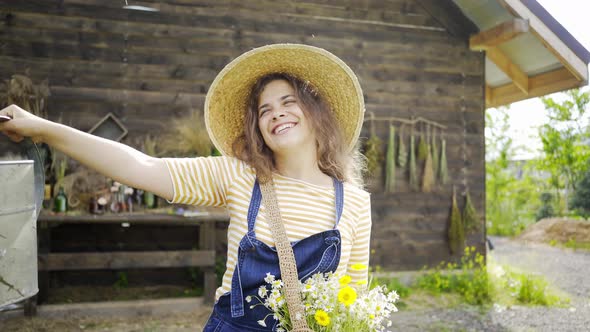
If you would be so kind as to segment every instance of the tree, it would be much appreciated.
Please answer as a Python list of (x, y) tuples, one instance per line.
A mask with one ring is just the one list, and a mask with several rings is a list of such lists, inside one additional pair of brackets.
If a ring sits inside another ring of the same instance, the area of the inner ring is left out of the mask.
[(588, 124), (588, 105), (590, 101), (590, 94), (576, 89), (565, 92), (565, 100), (558, 102), (550, 97), (541, 99), (545, 106), (549, 122), (540, 127), (539, 132), (543, 147), (544, 156), (538, 164), (539, 169), (546, 171), (550, 174), (549, 184), (555, 191), (557, 199), (561, 201), (560, 191), (565, 188), (566, 200), (568, 193), (572, 190), (576, 191), (576, 186), (587, 169), (587, 161), (590, 155)]
[[(499, 109), (491, 109), (486, 111), (485, 133), (486, 143), (486, 217), (488, 233), (498, 235), (512, 235), (518, 232), (528, 224), (534, 222), (534, 214), (538, 204), (538, 188), (540, 187), (538, 179), (530, 176), (531, 170), (528, 162), (518, 162), (514, 160), (518, 151), (525, 148), (514, 146), (512, 138), (508, 134), (510, 130), (509, 119), (506, 107)], [(522, 177), (516, 176), (522, 171)]]
[(570, 208), (576, 210), (577, 213), (587, 219), (590, 214), (590, 166), (580, 181), (577, 185), (574, 193), (570, 202)]

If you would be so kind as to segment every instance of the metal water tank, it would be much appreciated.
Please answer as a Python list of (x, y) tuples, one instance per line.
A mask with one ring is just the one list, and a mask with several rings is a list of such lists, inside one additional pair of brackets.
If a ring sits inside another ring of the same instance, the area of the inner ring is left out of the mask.
[(21, 301), (38, 293), (37, 266), (37, 245), (36, 226), (38, 207), (39, 202), (36, 196), (34, 163), (31, 159), (23, 161), (0, 161), (0, 307)]

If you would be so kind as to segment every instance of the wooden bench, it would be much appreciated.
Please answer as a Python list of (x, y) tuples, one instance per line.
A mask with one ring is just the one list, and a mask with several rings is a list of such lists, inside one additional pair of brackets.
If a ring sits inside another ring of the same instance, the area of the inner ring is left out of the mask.
[[(49, 285), (49, 271), (83, 270), (151, 268), (200, 267), (204, 273), (204, 302), (213, 303), (216, 289), (215, 258), (215, 231), (217, 222), (228, 222), (229, 218), (225, 212), (207, 212), (202, 214), (185, 216), (181, 215), (136, 213), (130, 214), (84, 215), (75, 216), (71, 215), (40, 215), (38, 219), (38, 252), (39, 292), (37, 296), (43, 302), (47, 300)], [(129, 226), (136, 225), (174, 225), (199, 227), (198, 250), (135, 251), (91, 252), (69, 253), (51, 253), (51, 228), (64, 224), (81, 224), (125, 224)], [(25, 302), (25, 315), (32, 316), (36, 314), (36, 297)]]

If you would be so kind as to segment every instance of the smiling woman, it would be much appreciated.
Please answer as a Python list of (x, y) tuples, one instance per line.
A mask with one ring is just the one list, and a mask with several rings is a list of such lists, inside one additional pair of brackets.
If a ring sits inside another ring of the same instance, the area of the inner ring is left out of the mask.
[[(360, 185), (360, 170), (356, 145), (364, 115), (363, 95), (355, 74), (338, 58), (325, 50), (305, 45), (278, 44), (257, 48), (242, 55), (226, 66), (212, 83), (205, 102), (205, 121), (209, 137), (223, 156), (191, 158), (153, 158), (122, 144), (91, 135), (35, 116), (15, 105), (0, 110), (0, 115), (13, 118), (0, 124), (0, 131), (9, 133), (16, 140), (31, 136), (52, 145), (69, 156), (119, 182), (157, 194), (175, 203), (227, 207), (230, 216), (226, 270), (216, 294), (216, 304), (204, 331), (271, 331), (273, 326), (261, 326), (256, 322), (270, 313), (263, 306), (251, 310), (245, 303), (245, 297), (257, 294), (268, 273), (283, 279), (296, 296), (286, 296), (291, 311), (298, 295), (298, 281), (304, 281), (311, 276), (330, 272), (350, 275), (351, 282), (366, 286), (368, 270), (354, 270), (355, 265), (368, 266), (371, 223), (370, 196)], [(291, 269), (284, 269), (285, 253), (290, 254)], [(295, 327), (305, 325), (305, 319), (293, 323)]]

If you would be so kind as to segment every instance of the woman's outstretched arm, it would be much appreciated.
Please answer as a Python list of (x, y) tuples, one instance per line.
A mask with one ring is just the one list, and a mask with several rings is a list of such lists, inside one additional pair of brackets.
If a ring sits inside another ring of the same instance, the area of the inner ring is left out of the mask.
[(36, 142), (43, 142), (61, 151), (70, 157), (110, 178), (130, 186), (152, 192), (166, 199), (172, 199), (173, 189), (171, 178), (164, 160), (149, 156), (126, 145), (89, 134), (70, 127), (35, 116), (15, 105), (12, 105), (0, 110), (0, 115), (10, 116), (11, 120), (4, 122), (0, 122), (0, 131), (16, 142), (20, 141), (26, 137), (30, 137)]

